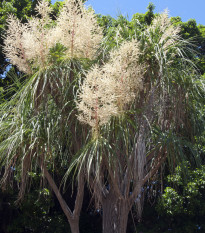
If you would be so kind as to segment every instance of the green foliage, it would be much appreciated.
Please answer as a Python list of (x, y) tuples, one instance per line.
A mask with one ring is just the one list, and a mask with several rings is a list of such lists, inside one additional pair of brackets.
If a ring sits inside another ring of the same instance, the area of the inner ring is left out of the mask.
[[(159, 210), (157, 211), (164, 211), (162, 210), (166, 209), (166, 213), (169, 215), (173, 215), (180, 214), (183, 209), (183, 200), (173, 188), (169, 187), (167, 187), (164, 191), (165, 193), (163, 194), (161, 202), (157, 209)], [(162, 209), (162, 205), (163, 207), (165, 209)]]
[(149, 3), (148, 8), (147, 6), (148, 11), (146, 12), (144, 16), (145, 22), (149, 25), (150, 25), (154, 17), (154, 13), (155, 5), (153, 3)]
[[(44, 198), (40, 197), (40, 198), (34, 193), (30, 193), (25, 199), (23, 203), (18, 210), (19, 212), (18, 214), (13, 220), (7, 228), (7, 232), (14, 232), (18, 233), (31, 232), (39, 233), (37, 232), (48, 233), (55, 233), (57, 229), (58, 233), (70, 232), (69, 229), (70, 228), (68, 223), (64, 215), (62, 215), (61, 211), (50, 211), (52, 207), (50, 203)], [(36, 200), (35, 202), (33, 201)]]
[[(177, 167), (174, 174), (167, 177), (168, 184), (174, 187), (166, 187), (162, 196), (158, 202), (156, 209), (159, 214), (167, 221), (170, 223), (174, 231), (175, 232), (180, 232), (180, 230), (189, 233), (196, 232), (197, 227), (199, 231), (203, 231), (205, 228), (204, 222), (205, 210), (205, 167), (204, 165), (198, 168), (193, 169), (187, 164), (183, 164)], [(183, 166), (188, 166), (186, 177), (184, 177)], [(189, 223), (187, 226), (187, 221)]]
[[(168, 175), (164, 182), (167, 186), (164, 190), (163, 196), (158, 199), (155, 199), (154, 205), (153, 203), (154, 198), (149, 201), (150, 198), (148, 193), (146, 196), (145, 205), (143, 212), (143, 215), (141, 223), (136, 224), (137, 232), (150, 233), (170, 233), (168, 232), (180, 233), (182, 232), (187, 233), (204, 232), (205, 226), (205, 213), (204, 215), (205, 207), (205, 166), (202, 166), (196, 169), (191, 167), (188, 162), (182, 165), (177, 167), (173, 175)], [(155, 191), (160, 194), (161, 192), (158, 186)], [(189, 166), (184, 174), (184, 166)]]
[(50, 49), (50, 55), (49, 53), (50, 58), (49, 61), (52, 63), (59, 64), (64, 60), (66, 48), (62, 45), (58, 43), (55, 47)]
[[(65, 216), (62, 213), (58, 206), (54, 203), (54, 199), (49, 190), (45, 188), (43, 189), (34, 189), (35, 185), (32, 183), (32, 188), (29, 193), (25, 196), (24, 201), (17, 206), (15, 202), (17, 193), (11, 190), (4, 193), (0, 193), (0, 232), (19, 233), (29, 233), (33, 232), (36, 233), (40, 232), (45, 233), (56, 233), (56, 229), (58, 233), (70, 232), (69, 230), (70, 228)], [(39, 176), (32, 174), (35, 176), (35, 180), (39, 180)]]
[(148, 8), (147, 6), (148, 11), (145, 14), (141, 13), (137, 13), (132, 16), (132, 20), (130, 21), (134, 22), (135, 20), (136, 24), (137, 22), (136, 27), (138, 23), (139, 26), (140, 24), (142, 27), (146, 27), (146, 26), (151, 24), (154, 17), (155, 17), (154, 13), (155, 5), (153, 3), (149, 3)]
[(60, 10), (61, 10), (63, 6), (63, 2), (61, 1), (56, 1), (52, 6), (52, 17), (55, 21), (56, 16), (58, 16), (60, 12)]
[(189, 54), (190, 57), (197, 66), (201, 72), (203, 74), (205, 71), (205, 30), (203, 25), (197, 25), (197, 24), (195, 19), (191, 19), (186, 22), (182, 22), (181, 18), (179, 17), (172, 17), (171, 19), (174, 25), (179, 25), (181, 28), (181, 37), (188, 40), (196, 46), (198, 53), (194, 58), (192, 54)]
[(4, 90), (3, 87), (0, 87), (0, 103), (4, 101), (4, 97), (3, 94)]
[(106, 52), (110, 50), (116, 46), (118, 46), (125, 40), (130, 40), (134, 37), (139, 37), (143, 28), (145, 28), (149, 25), (151, 24), (153, 17), (154, 19), (154, 14), (153, 12), (155, 8), (154, 4), (150, 3), (149, 4), (147, 8), (149, 10), (144, 14), (140, 14), (138, 13), (134, 14), (131, 21), (128, 21), (128, 19), (122, 15), (119, 15), (116, 20), (110, 16), (105, 16), (98, 14), (98, 24), (104, 28), (105, 41), (104, 39), (104, 46), (106, 50)]
[(17, 71), (15, 68), (16, 67), (11, 67), (8, 71), (5, 78), (0, 78), (0, 86), (2, 91), (1, 92), (0, 104), (3, 103), (4, 100), (9, 100), (21, 87), (26, 78), (22, 73)]

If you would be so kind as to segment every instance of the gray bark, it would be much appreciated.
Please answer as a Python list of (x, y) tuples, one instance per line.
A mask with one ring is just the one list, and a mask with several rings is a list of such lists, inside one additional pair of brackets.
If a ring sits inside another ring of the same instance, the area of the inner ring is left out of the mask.
[(126, 233), (127, 225), (129, 210), (128, 204), (126, 200), (117, 198), (117, 197), (114, 193), (110, 192), (106, 197), (107, 198), (103, 198), (102, 202), (103, 214), (103, 233)]
[(68, 220), (68, 221), (70, 225), (71, 231), (73, 233), (79, 233), (80, 232), (79, 229), (79, 216), (77, 217), (76, 218), (72, 220)]

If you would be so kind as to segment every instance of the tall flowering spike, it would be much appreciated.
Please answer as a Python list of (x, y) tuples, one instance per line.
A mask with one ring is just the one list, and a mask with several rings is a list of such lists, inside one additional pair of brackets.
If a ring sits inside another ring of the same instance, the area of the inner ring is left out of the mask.
[(66, 48), (67, 53), (65, 59), (74, 57), (79, 58), (88, 58), (92, 59), (96, 53), (102, 39), (102, 29), (97, 25), (97, 21), (94, 12), (91, 10), (86, 10), (82, 2), (76, 3), (76, 0), (66, 0), (61, 13), (56, 21), (56, 26), (53, 25), (49, 15), (51, 11), (48, 1), (44, 0), (38, 2), (36, 9), (39, 17), (34, 17), (29, 20), (27, 24), (21, 24), (19, 20), (12, 16), (9, 17), (7, 35), (4, 41), (5, 45), (4, 48), (4, 53), (11, 63), (17, 66), (22, 71), (26, 73), (31, 73), (32, 70), (41, 69), (51, 65), (50, 52), (51, 48), (54, 48), (57, 43), (61, 43)]
[(49, 53), (51, 48), (54, 47), (57, 42), (53, 33), (53, 27), (50, 26), (51, 22), (50, 16), (51, 10), (50, 5), (49, 7), (49, 2), (45, 0), (41, 1), (39, 1), (36, 7), (36, 10), (40, 18), (36, 17), (33, 17), (30, 21), (29, 19), (28, 24), (29, 30), (23, 34), (23, 44), (25, 48), (27, 58), (28, 58), (33, 68), (43, 68), (48, 65), (48, 59)]
[(39, 16), (41, 16), (42, 19), (46, 20), (50, 19), (50, 15), (49, 14), (51, 13), (52, 9), (50, 8), (49, 3), (47, 0), (41, 0), (43, 1), (38, 1), (38, 3), (35, 9)]
[[(159, 44), (163, 50), (165, 56), (169, 48), (179, 44), (181, 38), (180, 35), (180, 30), (181, 30), (180, 26), (176, 26), (172, 25), (171, 21), (169, 17), (168, 10), (165, 10), (162, 14), (158, 15), (153, 21), (151, 26), (147, 28), (148, 33), (156, 34), (158, 35), (157, 39), (158, 40), (153, 42), (159, 43)], [(153, 36), (149, 38), (151, 39), (149, 40), (153, 40), (154, 36)]]
[(78, 95), (77, 106), (79, 113), (78, 119), (82, 122), (91, 126), (96, 133), (99, 127), (100, 126), (107, 123), (111, 117), (119, 114), (118, 109), (116, 104), (117, 98), (114, 91), (116, 85), (115, 80), (107, 75), (108, 74), (96, 65), (88, 74), (85, 81), (82, 86)]
[(57, 28), (60, 41), (67, 49), (67, 56), (70, 57), (84, 58), (88, 58), (92, 59), (96, 52), (103, 37), (102, 30), (97, 24), (96, 15), (95, 17), (94, 11), (90, 9), (86, 10), (81, 0), (77, 4), (75, 0), (67, 0), (57, 20)]
[(139, 44), (136, 40), (131, 40), (133, 41), (127, 42), (127, 41), (122, 44), (118, 50), (114, 50), (110, 55), (111, 59), (110, 63), (106, 64), (104, 69), (109, 70), (111, 76), (115, 78), (116, 84), (115, 92), (118, 97), (118, 106), (123, 110), (126, 105), (134, 101), (137, 96), (142, 89), (143, 85), (142, 79), (144, 70), (143, 66), (139, 64), (139, 57), (140, 53)]
[(7, 20), (8, 24), (7, 36), (4, 39), (4, 44), (3, 51), (8, 59), (10, 60), (12, 64), (17, 66), (19, 70), (20, 70), (26, 73), (30, 73), (30, 69), (28, 61), (28, 58), (26, 57), (26, 53), (23, 42), (23, 34), (27, 32), (29, 30), (27, 26), (28, 25), (23, 24), (14, 16), (10, 15)]
[(164, 32), (164, 29), (165, 31), (167, 27), (171, 26), (170, 20), (169, 17), (169, 12), (166, 8), (166, 10), (164, 10), (164, 12), (160, 14), (155, 18), (153, 19), (152, 24), (150, 27), (151, 28), (157, 29), (155, 28), (159, 27), (160, 31), (160, 32)]
[(96, 66), (89, 72), (81, 88), (81, 90), (78, 96), (77, 105), (79, 113), (78, 119), (82, 122), (88, 124), (97, 132), (100, 126), (108, 123), (111, 117), (120, 115), (129, 108), (129, 104), (132, 103), (139, 94), (142, 89), (143, 85), (142, 77), (144, 72), (143, 68), (138, 62), (140, 51), (139, 53), (138, 42), (134, 40), (130, 42), (124, 42), (121, 47), (117, 50), (112, 52), (110, 56), (111, 57), (109, 62), (100, 68)]
[(36, 18), (31, 19), (28, 23), (29, 30), (28, 30), (24, 33), (23, 34), (23, 44), (25, 48), (25, 51), (26, 55), (30, 62), (33, 68), (43, 68), (49, 65), (49, 59), (48, 61), (50, 50), (50, 49), (54, 47), (58, 41), (57, 41), (56, 37), (53, 33), (53, 28), (51, 27), (47, 27), (46, 23), (40, 19)]
[(48, 27), (51, 21), (49, 17), (50, 9), (47, 1), (43, 1), (38, 3), (36, 9), (41, 17), (42, 18), (33, 18), (29, 20), (27, 24), (23, 24), (16, 18), (10, 15), (8, 21), (8, 26), (7, 35), (4, 39), (4, 43), (5, 45), (3, 50), (6, 56), (12, 64), (17, 66), (19, 70), (29, 74), (33, 68), (42, 68), (46, 66), (48, 62), (48, 55), (50, 50), (57, 42), (54, 36), (51, 32), (53, 27)]

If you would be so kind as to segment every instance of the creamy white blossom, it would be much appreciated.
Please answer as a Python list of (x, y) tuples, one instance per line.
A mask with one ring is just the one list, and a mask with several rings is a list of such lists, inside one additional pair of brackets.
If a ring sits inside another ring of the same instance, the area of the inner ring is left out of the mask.
[(48, 22), (50, 20), (50, 16), (49, 16), (52, 11), (52, 10), (49, 5), (49, 2), (45, 0), (41, 0), (43, 1), (38, 1), (38, 3), (35, 9), (39, 16), (41, 16), (41, 20), (42, 18), (43, 20)]
[(39, 17), (34, 17), (25, 24), (21, 23), (15, 16), (9, 16), (8, 21), (8, 27), (7, 34), (4, 40), (4, 47), (3, 51), (12, 64), (16, 65), (20, 70), (26, 73), (31, 73), (33, 69), (39, 69), (44, 68), (50, 65), (50, 61), (49, 57), (51, 48), (53, 48), (59, 43), (65, 47), (66, 51), (65, 59), (76, 58), (86, 58), (93, 59), (102, 39), (102, 29), (97, 25), (97, 21), (93, 10), (87, 10), (80, 0), (78, 4), (73, 0), (67, 0), (64, 2), (64, 6), (54, 25), (50, 17), (51, 9), (47, 0), (42, 0), (37, 3), (36, 10)]
[[(168, 10), (166, 10), (161, 14), (160, 14), (155, 18), (154, 19), (151, 26), (147, 28), (148, 33), (158, 34), (157, 35), (157, 36), (159, 39), (159, 41), (156, 41), (162, 48), (165, 55), (170, 47), (172, 46), (172, 47), (179, 43), (180, 39), (181, 39), (180, 34), (180, 30), (181, 30), (180, 26), (173, 25), (169, 17)], [(153, 38), (155, 37), (150, 37), (150, 39)]]
[(131, 42), (127, 41), (123, 43), (117, 50), (112, 50), (110, 57), (110, 63), (106, 64), (104, 69), (109, 70), (111, 76), (115, 77), (116, 83), (116, 87), (115, 92), (117, 96), (119, 96), (118, 100), (119, 108), (123, 108), (137, 97), (143, 86), (142, 77), (143, 79), (144, 68), (139, 62), (140, 49), (139, 48), (139, 42), (133, 39)]
[(139, 54), (140, 54), (137, 40), (134, 40), (130, 42), (125, 42), (121, 45), (119, 49), (111, 51), (110, 57), (110, 61), (101, 67), (96, 66), (90, 71), (86, 77), (84, 82), (78, 95), (77, 106), (79, 113), (78, 119), (82, 122), (88, 124), (96, 131), (98, 131), (99, 126), (103, 125), (109, 122), (111, 117), (121, 115), (126, 111), (130, 103), (134, 102), (135, 98), (140, 94), (138, 93), (142, 90), (143, 84), (143, 78), (142, 80), (144, 69), (139, 63)]
[(57, 20), (57, 25), (58, 33), (60, 41), (67, 49), (67, 54), (69, 57), (86, 58), (93, 58), (97, 50), (102, 39), (102, 30), (97, 24), (96, 17), (92, 9), (87, 10), (84, 6), (80, 0), (77, 4), (75, 0), (70, 0), (65, 2), (64, 6)]
[(79, 112), (78, 119), (82, 122), (90, 125), (93, 129), (97, 131), (99, 126), (104, 124), (109, 121), (110, 117), (118, 115), (118, 109), (116, 104), (117, 100), (116, 92), (113, 92), (116, 84), (114, 78), (111, 77), (98, 66), (95, 66), (88, 74), (81, 88), (78, 96), (77, 107)]
[(37, 14), (42, 17), (34, 17), (24, 24), (20, 22), (17, 18), (13, 16), (9, 16), (8, 22), (8, 26), (7, 35), (4, 40), (4, 46), (3, 50), (6, 56), (12, 64), (17, 66), (19, 70), (20, 70), (26, 73), (31, 73), (33, 68), (39, 68), (47, 66), (47, 59), (50, 49), (55, 45), (57, 41), (52, 40), (52, 36), (50, 33), (50, 29), (53, 27), (47, 27), (51, 22), (49, 15), (51, 10), (47, 1), (44, 0), (38, 3), (36, 8)]
[(10, 14), (7, 21), (9, 26), (7, 31), (7, 35), (4, 39), (4, 44), (3, 51), (8, 59), (12, 62), (12, 64), (17, 66), (20, 70), (26, 73), (30, 73), (30, 68), (28, 62), (27, 63), (26, 52), (23, 43), (22, 39), (23, 37), (23, 33), (27, 32), (28, 30), (28, 26), (24, 24), (21, 23), (15, 16), (11, 15)]

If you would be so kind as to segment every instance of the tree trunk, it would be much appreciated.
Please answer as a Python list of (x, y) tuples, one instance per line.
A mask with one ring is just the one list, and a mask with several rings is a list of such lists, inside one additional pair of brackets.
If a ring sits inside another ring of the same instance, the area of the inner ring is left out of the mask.
[(112, 193), (110, 193), (103, 199), (102, 203), (103, 213), (103, 233), (126, 233), (128, 217), (129, 212), (129, 208), (127, 200), (123, 199), (117, 199), (117, 196)]
[(69, 219), (68, 221), (70, 225), (71, 231), (73, 233), (79, 233), (80, 232), (79, 229), (79, 217), (77, 217), (71, 221)]
[(61, 194), (59, 189), (56, 185), (52, 177), (47, 170), (45, 165), (42, 164), (41, 168), (43, 172), (43, 173), (47, 180), (49, 184), (56, 196), (64, 213), (65, 214), (70, 225), (71, 232), (74, 233), (79, 233), (79, 222), (80, 214), (82, 206), (83, 199), (84, 193), (84, 180), (82, 171), (78, 177), (78, 188), (75, 202), (75, 206), (73, 212), (71, 210), (66, 203)]

